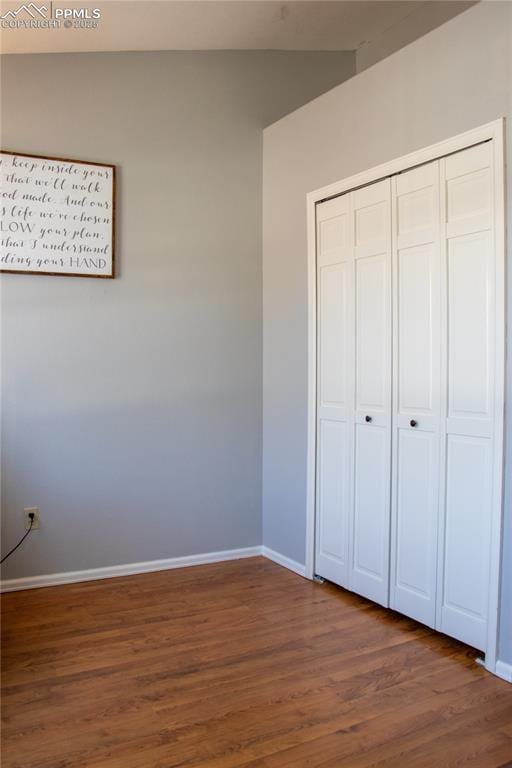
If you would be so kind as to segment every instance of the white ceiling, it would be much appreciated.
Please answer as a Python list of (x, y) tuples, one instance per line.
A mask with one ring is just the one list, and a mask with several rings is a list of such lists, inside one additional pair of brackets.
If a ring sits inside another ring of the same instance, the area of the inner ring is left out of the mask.
[[(353, 50), (376, 38), (425, 4), (422, 0), (353, 0), (349, 1), (327, 0), (303, 0), (296, 2), (257, 0), (112, 0), (97, 2), (34, 0), (36, 7), (47, 7), (46, 16), (61, 8), (100, 8), (101, 16), (97, 29), (60, 28), (56, 29), (2, 29), (0, 36), (1, 52), (6, 53), (146, 50), (270, 49), (291, 50)], [(23, 2), (2, 0), (0, 4), (1, 14), (19, 9)], [(16, 18), (30, 19), (23, 10)]]

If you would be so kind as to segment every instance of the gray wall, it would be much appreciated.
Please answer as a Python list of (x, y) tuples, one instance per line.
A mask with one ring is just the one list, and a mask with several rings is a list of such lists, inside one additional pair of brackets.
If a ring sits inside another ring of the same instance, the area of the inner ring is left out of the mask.
[(342, 81), (355, 70), (353, 53), (209, 52), (150, 53), (4, 56), (2, 63), (2, 147), (13, 150), (114, 163), (119, 166), (119, 278), (113, 281), (14, 275), (2, 275), (3, 387), (3, 553), (20, 537), (23, 506), (40, 506), (42, 526), (4, 566), (4, 578), (128, 563), (260, 544), (261, 540), (261, 183), (262, 127)]
[(360, 72), (416, 40), (475, 4), (475, 0), (428, 0), (424, 2), (417, 2), (412, 12), (408, 14), (399, 22), (393, 25), (374, 38), (366, 41), (356, 50), (356, 71)]
[[(264, 132), (263, 341), (263, 544), (303, 564), (305, 557), (307, 405), (307, 307), (306, 192), (503, 116), (512, 121), (512, 3), (480, 3), (438, 29), (271, 126)], [(512, 660), (512, 407), (507, 407), (506, 509), (501, 638), (503, 658)], [(512, 403), (512, 355), (510, 349), (512, 314), (509, 310), (507, 402)], [(508, 304), (512, 307), (512, 269), (510, 263), (512, 225), (509, 228)], [(511, 220), (512, 189), (510, 173), (508, 177), (508, 220)], [(510, 122), (507, 131), (508, 156), (512, 148)]]

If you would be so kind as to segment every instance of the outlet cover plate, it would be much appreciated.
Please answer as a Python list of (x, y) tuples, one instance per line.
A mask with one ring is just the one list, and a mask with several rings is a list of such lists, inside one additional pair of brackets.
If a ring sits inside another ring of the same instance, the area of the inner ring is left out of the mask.
[(30, 521), (29, 514), (32, 513), (34, 514), (34, 518), (32, 526), (32, 530), (36, 530), (40, 528), (40, 524), (39, 509), (38, 507), (28, 507), (30, 508), (24, 508), (25, 530), (28, 530), (30, 527)]

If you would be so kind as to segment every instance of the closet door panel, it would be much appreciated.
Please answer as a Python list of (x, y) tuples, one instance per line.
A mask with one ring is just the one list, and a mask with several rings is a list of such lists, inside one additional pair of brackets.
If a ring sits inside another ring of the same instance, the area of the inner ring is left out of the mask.
[(317, 279), (318, 301), (318, 358), (317, 367), (318, 389), (317, 416), (317, 478), (316, 569), (319, 574), (343, 586), (349, 586), (349, 527), (352, 502), (351, 483), (351, 461), (353, 433), (353, 244), (350, 201), (347, 196), (317, 206)]
[(390, 450), (388, 429), (359, 423), (355, 428), (355, 483), (354, 500), (353, 561), (353, 568), (351, 578), (351, 589), (383, 605), (388, 606), (389, 536), (389, 472)]
[(395, 218), (395, 236), (398, 248), (406, 248), (412, 245), (432, 242), (438, 234), (439, 202), (438, 189), (439, 185), (438, 170), (438, 163), (434, 162), (406, 172), (393, 178), (394, 190)]
[(354, 215), (355, 303), (355, 387), (354, 484), (351, 567), (350, 589), (384, 605), (389, 605), (389, 560), (391, 425), (391, 231), (390, 180), (384, 180), (352, 193), (352, 203)]
[(431, 431), (398, 430), (395, 520), (396, 549), (397, 553), (393, 607), (405, 614), (430, 626), (435, 626), (436, 552), (438, 469), (438, 436)]
[(439, 342), (439, 319), (435, 315), (438, 305), (436, 294), (438, 275), (438, 247), (436, 243), (430, 243), (398, 250), (398, 275), (399, 283), (397, 287), (398, 315), (398, 348), (399, 352), (398, 391), (398, 412), (404, 418), (421, 414), (427, 418), (430, 426), (438, 413), (438, 388), (434, 377), (438, 376), (437, 358), (438, 354), (435, 344)]
[(456, 153), (440, 161), (443, 177), (444, 209), (447, 238), (469, 233), (492, 229), (493, 223), (492, 160), (492, 143), (485, 143), (470, 149)]
[(342, 262), (337, 264), (322, 266), (319, 272), (319, 316), (320, 338), (319, 350), (320, 386), (320, 404), (322, 408), (334, 408), (345, 411), (349, 405), (348, 398), (349, 375), (347, 354), (349, 343), (347, 336), (347, 308), (350, 277), (348, 264)]
[(317, 510), (317, 570), (323, 577), (338, 583), (348, 583), (348, 527), (349, 501), (347, 493), (348, 467), (348, 425), (342, 421), (322, 419), (319, 425), (318, 443)]
[(448, 308), (448, 416), (452, 430), (459, 425), (467, 430), (469, 420), (474, 431), (478, 434), (481, 427), (490, 427), (492, 423), (490, 410), (491, 402), (492, 326), (490, 299), (492, 288), (492, 252), (489, 231), (449, 239), (447, 246)]
[(447, 379), (446, 424), (445, 502), (440, 509), (441, 523), (439, 554), (439, 629), (480, 649), (485, 649), (486, 643), (490, 556), (490, 527), (493, 493), (493, 439), (495, 427), (495, 274), (492, 179), (492, 145), (486, 143), (441, 160), (442, 206), (445, 235), (445, 264), (447, 311), (446, 375)]
[(490, 543), (489, 512), (491, 505), (491, 491), (492, 445), (488, 438), (449, 435), (447, 443), (446, 506), (444, 589), (442, 613), (439, 628), (446, 633), (459, 638), (478, 648), (484, 649), (486, 644), (487, 604), (488, 594), (488, 555)]
[(390, 242), (390, 179), (385, 179), (351, 193), (354, 216), (354, 244), (356, 258), (388, 252)]
[(440, 255), (439, 166), (437, 161), (397, 176), (393, 180), (394, 283), (395, 287), (394, 316), (394, 405), (392, 561), (391, 605), (395, 609), (431, 626), (436, 624), (436, 580), (439, 490), (441, 369), (440, 362), (441, 327), (440, 308)]
[(356, 410), (375, 411), (382, 413), (389, 411), (389, 361), (386, 356), (389, 351), (389, 318), (388, 283), (389, 259), (386, 253), (357, 259), (355, 266), (356, 296)]

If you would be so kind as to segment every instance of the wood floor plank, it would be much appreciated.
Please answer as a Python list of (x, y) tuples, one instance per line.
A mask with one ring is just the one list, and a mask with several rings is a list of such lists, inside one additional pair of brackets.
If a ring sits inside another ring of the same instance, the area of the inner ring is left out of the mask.
[(8, 768), (304, 768), (369, 768), (451, 766), (502, 768), (512, 761), (512, 686), (490, 675), (475, 663), (476, 651), (332, 585), (311, 583), (262, 558), (254, 559), (7, 594), (2, 597), (2, 635), (3, 767)]

